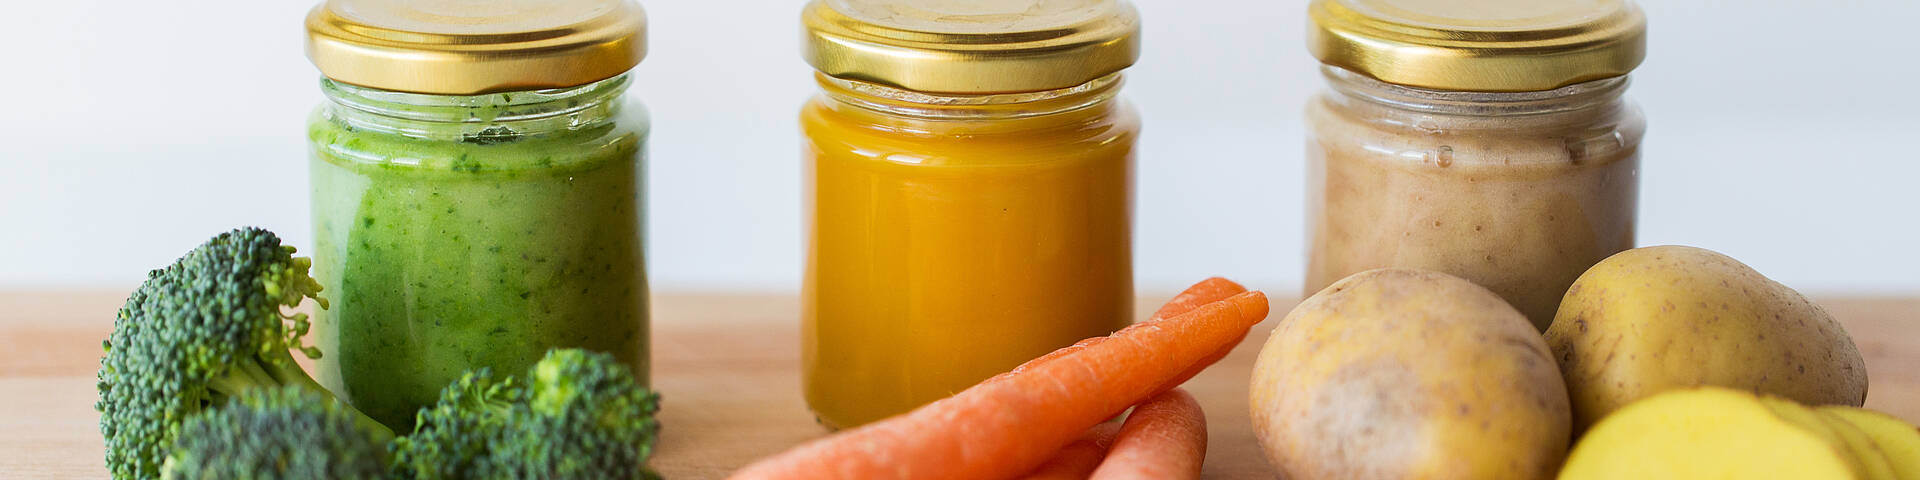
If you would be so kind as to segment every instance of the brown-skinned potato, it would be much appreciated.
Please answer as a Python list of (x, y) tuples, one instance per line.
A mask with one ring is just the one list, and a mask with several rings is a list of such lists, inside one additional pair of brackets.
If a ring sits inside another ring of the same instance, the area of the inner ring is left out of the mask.
[(1572, 285), (1545, 336), (1561, 368), (1573, 406), (1575, 430), (1582, 430), (1623, 405), (1664, 391), (1697, 386), (1717, 386), (1779, 396), (1804, 404), (1861, 406), (1868, 390), (1863, 356), (1845, 331), (1828, 313), (1797, 292), (1722, 254), (1694, 247), (1662, 246), (1634, 249), (1614, 255), (1591, 268)]
[(1270, 463), (1287, 479), (1551, 479), (1565, 455), (1570, 435), (1570, 409), (1561, 377), (1536, 327), (1497, 295), (1466, 280), (1440, 273), (1410, 270), (1372, 270), (1343, 279), (1301, 303), (1274, 330), (1259, 355), (1253, 375), (1250, 399), (1255, 432)]

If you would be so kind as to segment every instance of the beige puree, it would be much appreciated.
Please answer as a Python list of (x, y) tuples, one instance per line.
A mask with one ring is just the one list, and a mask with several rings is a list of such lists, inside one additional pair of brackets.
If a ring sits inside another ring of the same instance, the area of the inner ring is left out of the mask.
[(1568, 286), (1589, 267), (1610, 255), (1633, 246), (1637, 190), (1638, 146), (1645, 127), (1637, 109), (1620, 99), (1625, 78), (1594, 81), (1549, 92), (1503, 93), (1433, 92), (1391, 85), (1330, 67), (1327, 72), (1333, 89), (1308, 102), (1309, 210), (1312, 241), (1307, 290), (1309, 295), (1350, 274), (1385, 266), (1443, 271), (1473, 281), (1499, 294), (1543, 330), (1551, 321)]

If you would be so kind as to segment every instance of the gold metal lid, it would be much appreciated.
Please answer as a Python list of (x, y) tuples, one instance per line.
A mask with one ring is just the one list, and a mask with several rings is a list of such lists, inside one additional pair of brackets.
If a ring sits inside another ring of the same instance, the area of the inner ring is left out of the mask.
[(312, 10), (306, 20), (308, 56), (324, 75), (336, 81), (371, 88), (415, 93), (462, 95), (579, 86), (610, 78), (632, 69), (646, 55), (645, 12), (632, 0), (328, 0)]
[(1139, 21), (1137, 11), (1125, 0), (814, 0), (804, 9), (805, 43), (802, 51), (807, 62), (823, 73), (837, 78), (880, 84), (914, 91), (938, 93), (1006, 93), (1054, 90), (1080, 85), (1131, 66), (1139, 54)]
[(1506, 92), (1550, 90), (1577, 83), (1625, 75), (1641, 62), (1645, 54), (1645, 20), (1642, 11), (1628, 0), (1314, 0), (1309, 7), (1309, 49), (1320, 61), (1395, 84), (1440, 90)]

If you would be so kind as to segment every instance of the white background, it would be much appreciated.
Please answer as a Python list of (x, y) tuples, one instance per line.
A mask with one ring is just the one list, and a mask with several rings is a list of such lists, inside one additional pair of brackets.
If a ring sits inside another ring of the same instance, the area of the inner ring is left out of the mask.
[[(302, 18), (312, 3), (302, 0), (10, 1), (0, 23), (0, 288), (128, 287), (214, 233), (246, 223), (275, 229), (297, 245), (310, 244), (303, 121), (318, 101), (317, 73), (302, 55)], [(1920, 294), (1920, 36), (1920, 2), (1892, 0), (1644, 0), (1651, 23), (1650, 55), (1630, 90), (1651, 120), (1643, 172), (1641, 243), (1687, 243), (1723, 251), (1796, 288), (1814, 292)], [(1136, 0), (1145, 20), (1145, 52), (1124, 90), (1146, 118), (1138, 181), (1137, 272), (1142, 290), (1168, 291), (1219, 273), (1262, 288), (1292, 293), (1303, 271), (1301, 104), (1322, 85), (1303, 47), (1303, 0)], [(796, 109), (815, 88), (797, 53), (799, 0), (649, 0), (653, 53), (638, 69), (632, 94), (654, 112), (650, 191), (652, 274), (659, 291), (718, 290), (795, 291), (801, 261)]]

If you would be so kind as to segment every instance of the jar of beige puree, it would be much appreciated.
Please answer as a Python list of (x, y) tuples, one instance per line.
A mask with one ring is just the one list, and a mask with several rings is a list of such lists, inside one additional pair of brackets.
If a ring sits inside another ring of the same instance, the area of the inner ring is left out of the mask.
[(1639, 144), (1645, 128), (1640, 111), (1623, 98), (1630, 72), (1644, 57), (1645, 22), (1640, 9), (1623, 0), (1316, 0), (1310, 7), (1309, 45), (1331, 87), (1308, 103), (1310, 256), (1307, 292), (1315, 292), (1348, 275), (1376, 267), (1433, 269), (1466, 278), (1497, 292), (1544, 330), (1567, 289), (1581, 273), (1607, 256), (1634, 246)]

